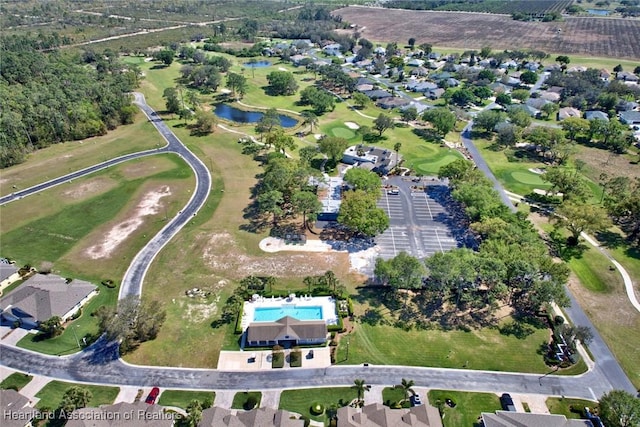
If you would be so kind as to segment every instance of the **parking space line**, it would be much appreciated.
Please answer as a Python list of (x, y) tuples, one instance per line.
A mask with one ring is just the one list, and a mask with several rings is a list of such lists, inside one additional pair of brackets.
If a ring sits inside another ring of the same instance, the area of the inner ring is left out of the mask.
[(438, 243), (440, 247), (440, 250), (443, 254), (444, 252), (444, 251), (442, 247), (442, 246), (438, 233), (437, 229), (434, 229), (435, 233)]

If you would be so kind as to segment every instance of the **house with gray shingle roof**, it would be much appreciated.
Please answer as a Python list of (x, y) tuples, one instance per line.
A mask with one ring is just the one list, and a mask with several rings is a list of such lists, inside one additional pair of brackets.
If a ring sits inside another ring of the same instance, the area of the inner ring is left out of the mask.
[(98, 408), (92, 407), (77, 409), (71, 413), (69, 421), (68, 420), (65, 427), (170, 427), (174, 425), (175, 413), (170, 413), (166, 412), (164, 407), (156, 404), (148, 404), (142, 401), (133, 403), (122, 402), (111, 405), (104, 405)]
[(582, 113), (578, 109), (571, 107), (563, 107), (565, 108), (560, 108), (557, 115), (558, 120), (564, 120), (570, 117), (581, 117)]
[(19, 279), (20, 279), (19, 269), (14, 264), (7, 262), (0, 262), (0, 297), (3, 293), (3, 289)]
[(620, 121), (624, 124), (631, 125), (640, 124), (640, 112), (636, 111), (624, 111), (620, 113), (619, 112), (619, 117)]
[(69, 283), (62, 277), (55, 275), (36, 274), (28, 279), (0, 300), (0, 319), (2, 323), (9, 324), (19, 323), (21, 328), (30, 329), (38, 328), (39, 323), (58, 315), (63, 322), (71, 317), (90, 299), (97, 294), (99, 288), (91, 283), (79, 280), (73, 280)]
[(327, 337), (327, 326), (325, 320), (299, 320), (289, 316), (286, 316), (274, 322), (254, 322), (250, 323), (247, 329), (247, 346), (273, 346), (279, 344), (294, 343), (294, 345), (314, 345), (326, 343)]
[(30, 399), (14, 390), (8, 389), (9, 390), (0, 389), (0, 412), (2, 415), (0, 419), (2, 427), (23, 427), (31, 424), (31, 419), (38, 415), (39, 411), (36, 409), (30, 406)]
[(591, 110), (585, 112), (585, 119), (589, 120), (590, 121), (596, 119), (597, 119), (609, 122), (609, 118), (607, 114), (601, 111), (597, 110)]
[(270, 408), (264, 407), (253, 409), (249, 411), (239, 411), (235, 414), (230, 410), (214, 406), (203, 411), (198, 427), (223, 427), (227, 426), (240, 427), (251, 427), (255, 426), (266, 427), (304, 427), (304, 420), (296, 418), (293, 414), (285, 410), (275, 410)]
[(337, 416), (337, 427), (405, 427), (442, 427), (443, 425), (438, 409), (430, 405), (426, 404), (416, 406), (406, 409), (393, 409), (378, 403), (367, 405), (360, 409), (347, 406), (338, 409)]
[(494, 413), (482, 413), (481, 415), (484, 427), (593, 427), (591, 421), (583, 419), (568, 419), (563, 415), (538, 414), (506, 411), (497, 411)]

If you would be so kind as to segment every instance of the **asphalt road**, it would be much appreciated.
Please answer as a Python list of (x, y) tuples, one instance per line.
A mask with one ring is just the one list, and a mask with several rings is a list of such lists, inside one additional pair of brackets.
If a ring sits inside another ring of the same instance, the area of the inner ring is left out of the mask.
[(187, 205), (156, 235), (142, 249), (136, 256), (125, 273), (121, 286), (119, 294), (120, 299), (128, 295), (141, 295), (145, 275), (153, 260), (158, 253), (183, 226), (196, 215), (198, 211), (205, 203), (211, 190), (211, 176), (207, 168), (201, 160), (196, 156), (182, 143), (162, 120), (158, 118), (157, 113), (147, 105), (142, 94), (135, 93), (135, 103), (151, 121), (158, 131), (167, 142), (167, 151), (176, 153), (183, 158), (195, 173), (196, 181), (196, 187)]

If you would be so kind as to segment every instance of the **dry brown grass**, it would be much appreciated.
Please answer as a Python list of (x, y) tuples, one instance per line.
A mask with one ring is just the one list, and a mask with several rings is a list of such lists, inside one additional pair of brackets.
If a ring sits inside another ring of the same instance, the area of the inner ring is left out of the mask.
[(632, 163), (630, 155), (618, 155), (598, 148), (582, 146), (579, 146), (579, 150), (575, 158), (585, 162), (585, 173), (593, 182), (598, 182), (601, 173), (606, 173), (609, 178), (618, 177), (627, 177), (632, 179), (640, 176), (640, 165), (636, 163)]
[(335, 11), (335, 14), (342, 16), (344, 20), (365, 28), (359, 30), (362, 36), (372, 40), (405, 42), (411, 37), (416, 38), (418, 44), (425, 42), (438, 46), (468, 49), (479, 49), (486, 45), (496, 49), (511, 49), (524, 48), (537, 49), (549, 52), (636, 59), (640, 57), (640, 20), (629, 19), (565, 17), (563, 22), (530, 22), (514, 21), (507, 15), (454, 12), (416, 11), (358, 7), (352, 6)]

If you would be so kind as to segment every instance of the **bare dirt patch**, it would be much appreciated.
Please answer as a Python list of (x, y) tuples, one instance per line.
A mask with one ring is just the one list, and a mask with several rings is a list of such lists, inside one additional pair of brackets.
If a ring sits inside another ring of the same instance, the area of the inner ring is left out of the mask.
[(98, 177), (85, 182), (72, 184), (71, 188), (69, 188), (60, 194), (67, 199), (77, 200), (92, 197), (105, 192), (115, 187), (116, 186), (116, 182), (106, 177)]
[(335, 269), (339, 266), (349, 262), (347, 253), (311, 253), (307, 252), (302, 254), (272, 254), (257, 256), (248, 255), (238, 244), (232, 235), (225, 232), (210, 235), (202, 256), (205, 264), (224, 276), (236, 279), (249, 275), (270, 275), (276, 277), (301, 277), (322, 274), (326, 271)]
[(585, 17), (565, 17), (563, 22), (525, 22), (512, 20), (509, 15), (472, 13), (401, 10), (352, 6), (335, 11), (335, 15), (340, 15), (344, 20), (365, 28), (360, 30), (362, 36), (372, 40), (391, 41), (404, 41), (411, 37), (416, 39), (418, 44), (425, 42), (438, 46), (468, 49), (479, 49), (486, 45), (496, 49), (507, 49), (526, 48), (558, 53), (581, 54), (592, 56), (625, 58), (636, 59), (640, 57), (640, 20)]
[(164, 197), (169, 196), (171, 193), (169, 186), (165, 185), (155, 190), (145, 193), (140, 202), (138, 203), (131, 216), (125, 220), (115, 225), (105, 234), (100, 242), (88, 248), (85, 253), (89, 258), (94, 259), (109, 258), (114, 250), (145, 222), (144, 217), (153, 215), (158, 213), (161, 207), (160, 200)]
[(640, 176), (640, 166), (637, 164), (630, 164), (629, 157), (622, 155), (617, 155), (608, 151), (592, 147), (587, 147), (581, 146), (576, 158), (585, 162), (586, 166), (585, 170), (590, 179), (598, 182), (599, 175), (603, 172), (607, 174), (610, 178), (617, 177), (627, 177), (632, 179)]

